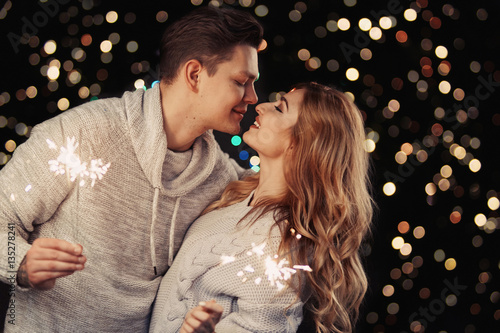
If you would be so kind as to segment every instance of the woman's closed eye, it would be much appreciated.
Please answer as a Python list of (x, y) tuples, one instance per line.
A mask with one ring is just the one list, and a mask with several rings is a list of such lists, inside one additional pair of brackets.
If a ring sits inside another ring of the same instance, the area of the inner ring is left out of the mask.
[(282, 110), (277, 106), (275, 106), (275, 109), (278, 111), (282, 113)]

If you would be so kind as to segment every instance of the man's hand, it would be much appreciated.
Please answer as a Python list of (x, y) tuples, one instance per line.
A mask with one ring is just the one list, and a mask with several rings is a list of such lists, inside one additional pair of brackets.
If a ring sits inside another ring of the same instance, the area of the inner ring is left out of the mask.
[(180, 333), (213, 333), (215, 330), (215, 326), (219, 321), (223, 312), (223, 308), (213, 300), (207, 302), (200, 302), (200, 305), (192, 309), (187, 313), (180, 331)]
[(82, 253), (83, 249), (81, 245), (77, 244), (73, 244), (63, 240), (47, 238), (39, 238), (34, 241), (31, 248), (26, 254), (18, 270), (17, 283), (22, 287), (31, 287), (40, 290), (48, 290), (53, 288), (57, 278), (67, 276), (72, 274), (76, 271), (83, 269), (86, 258)]

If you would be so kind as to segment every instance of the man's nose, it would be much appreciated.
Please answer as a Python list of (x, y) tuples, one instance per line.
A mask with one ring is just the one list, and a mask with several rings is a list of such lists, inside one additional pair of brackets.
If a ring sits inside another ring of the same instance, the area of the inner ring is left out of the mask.
[(243, 99), (245, 103), (250, 104), (256, 104), (258, 100), (258, 96), (257, 95), (253, 84), (247, 88)]

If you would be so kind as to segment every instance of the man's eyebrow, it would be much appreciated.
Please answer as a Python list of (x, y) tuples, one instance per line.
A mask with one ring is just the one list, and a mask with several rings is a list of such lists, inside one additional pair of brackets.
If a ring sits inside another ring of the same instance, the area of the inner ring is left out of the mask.
[(281, 96), (281, 101), (285, 102), (287, 109), (288, 110), (289, 109), (289, 105), (287, 99), (283, 96), (282, 98)]
[(243, 75), (253, 80), (257, 78), (257, 76), (252, 74), (249, 72), (245, 71), (241, 71), (240, 73), (239, 71), (239, 75)]

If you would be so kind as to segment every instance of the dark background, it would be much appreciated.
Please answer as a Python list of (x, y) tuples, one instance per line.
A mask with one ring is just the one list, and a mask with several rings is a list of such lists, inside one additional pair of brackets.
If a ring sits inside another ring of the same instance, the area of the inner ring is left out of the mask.
[[(498, 167), (500, 112), (498, 105), (500, 81), (500, 22), (498, 1), (347, 1), (242, 1), (217, 2), (253, 13), (264, 26), (268, 47), (260, 55), (259, 64), (261, 76), (256, 85), (259, 101), (264, 103), (297, 82), (312, 80), (352, 93), (358, 106), (364, 112), (368, 137), (376, 140), (376, 149), (372, 152), (374, 196), (378, 206), (372, 236), (363, 247), (369, 283), (369, 290), (361, 310), (357, 332), (418, 332), (417, 319), (430, 332), (499, 332), (499, 221), (497, 207), (488, 207), (488, 199), (499, 196), (500, 182)], [(141, 78), (148, 89), (157, 77), (158, 43), (162, 32), (169, 23), (196, 7), (190, 0), (168, 1), (86, 1), (50, 0), (44, 3), (0, 1), (0, 168), (7, 162), (16, 146), (25, 141), (32, 126), (62, 112), (57, 106), (59, 99), (66, 98), (72, 108), (93, 98), (120, 96), (125, 91), (135, 89), (134, 82)], [(382, 29), (383, 37), (374, 41), (358, 28), (360, 18), (369, 18), (375, 28), (379, 26), (378, 17), (391, 14), (397, 22), (391, 29)], [(221, 146), (244, 166), (249, 167), (248, 160), (239, 159), (242, 150), (255, 154), (244, 144), (233, 146), (229, 135), (216, 133)], [(55, 59), (59, 60), (61, 66), (56, 89), (42, 73), (44, 65)], [(119, 34), (120, 40), (111, 48), (112, 61), (104, 64), (99, 44), (113, 33)], [(443, 182), (440, 170), (446, 164), (453, 170), (447, 185), (430, 196), (425, 189), (427, 184)], [(322, 63), (317, 70), (297, 57), (300, 49), (306, 49)], [(396, 163), (395, 156), (404, 143), (411, 144), (414, 150), (403, 165)], [(347, 31), (328, 31), (327, 22), (347, 18), (352, 26)], [(411, 253), (404, 255), (390, 244), (399, 235), (412, 246)], [(79, 81), (71, 83), (63, 64), (69, 60), (82, 77)], [(47, 56), (42, 49), (47, 40), (54, 40), (58, 46), (56, 52)], [(468, 153), (464, 160), (451, 155), (453, 144), (460, 145)], [(391, 196), (384, 194), (383, 187), (389, 180), (396, 184), (396, 193)], [(244, 131), (253, 123), (255, 112), (252, 106), (243, 123)], [(360, 77), (352, 82), (346, 78), (347, 68), (357, 68)], [(474, 158), (481, 162), (481, 170), (472, 173), (467, 162)], [(401, 106), (397, 112), (384, 111), (391, 100), (397, 100)], [(434, 51), (441, 44), (449, 52), (445, 59), (438, 58)], [(414, 21), (405, 20), (404, 12), (411, 7), (418, 13)], [(109, 24), (105, 18), (108, 11), (117, 11), (119, 20)], [(78, 61), (71, 56), (75, 48), (83, 49), (86, 56)], [(444, 80), (452, 85), (449, 93), (440, 92), (439, 83)], [(140, 45), (136, 52), (127, 52), (126, 44), (134, 40)], [(364, 61), (358, 52), (364, 48), (371, 50), (372, 58)], [(475, 224), (475, 218), (479, 213), (489, 220), (485, 226)], [(7, 286), (3, 285), (0, 300), (4, 309), (7, 302)], [(417, 239), (412, 232), (419, 226), (425, 228), (425, 236)], [(93, 94), (81, 98), (78, 93), (81, 87), (91, 88)], [(446, 75), (437, 67), (445, 60), (451, 69)], [(398, 41), (395, 34), (405, 32), (408, 38), (406, 42)], [(83, 45), (82, 38), (87, 33), (93, 38), (89, 45)], [(160, 10), (169, 14), (165, 22), (158, 22)], [(421, 149), (428, 158), (417, 160), (415, 153)], [(410, 80), (410, 71), (418, 72), (418, 83)], [(259, 17), (256, 13), (265, 6), (269, 14)], [(289, 18), (299, 11), (301, 18), (296, 23)], [(301, 331), (313, 331), (306, 321)], [(402, 228), (402, 221), (408, 221), (409, 231)], [(443, 250), (444, 259), (435, 254), (438, 250)], [(446, 116), (439, 116), (438, 108), (442, 108)], [(456, 117), (466, 115), (460, 123)]]

